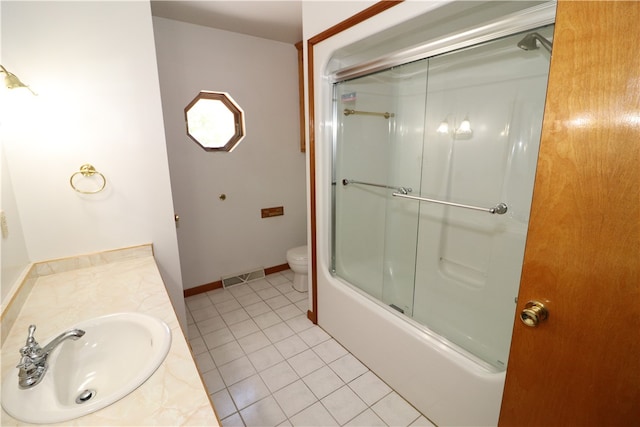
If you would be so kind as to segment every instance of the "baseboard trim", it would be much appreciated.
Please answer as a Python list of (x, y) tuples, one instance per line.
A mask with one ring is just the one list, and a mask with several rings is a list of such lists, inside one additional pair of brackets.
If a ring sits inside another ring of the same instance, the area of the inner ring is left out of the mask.
[[(217, 281), (184, 290), (183, 295), (185, 298), (218, 289), (223, 287), (222, 280)], [(265, 275), (269, 275), (289, 269), (289, 265), (287, 263), (269, 267), (264, 269), (265, 271)]]

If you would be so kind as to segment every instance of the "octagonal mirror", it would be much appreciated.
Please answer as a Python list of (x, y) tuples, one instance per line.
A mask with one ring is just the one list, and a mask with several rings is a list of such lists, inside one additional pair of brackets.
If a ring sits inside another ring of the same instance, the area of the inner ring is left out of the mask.
[(244, 114), (242, 110), (236, 103), (229, 94), (223, 92), (201, 91), (185, 108), (185, 117), (188, 136), (207, 151), (232, 151), (245, 136)]

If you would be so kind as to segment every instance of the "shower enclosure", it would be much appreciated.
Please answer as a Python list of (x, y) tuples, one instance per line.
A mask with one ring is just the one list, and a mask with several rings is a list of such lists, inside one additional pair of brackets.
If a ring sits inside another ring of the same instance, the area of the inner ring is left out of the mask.
[(332, 180), (331, 272), (412, 324), (440, 337), (444, 343), (467, 352), (492, 370), (504, 371), (508, 357), (536, 167), (552, 44), (553, 24), (333, 83), (334, 122)]

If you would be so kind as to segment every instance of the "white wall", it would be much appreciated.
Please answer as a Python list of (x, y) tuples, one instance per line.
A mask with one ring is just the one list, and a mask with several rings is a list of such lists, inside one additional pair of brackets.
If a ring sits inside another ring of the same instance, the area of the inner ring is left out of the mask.
[[(150, 9), (148, 2), (2, 2), (2, 63), (40, 94), (21, 105), (5, 106), (3, 113), (3, 143), (29, 256), (33, 262), (151, 242), (164, 280), (179, 318), (186, 325), (165, 142)], [(92, 163), (107, 179), (106, 190), (96, 195), (80, 195), (69, 186), (69, 178), (84, 163)]]
[[(246, 272), (256, 268), (285, 264), (287, 249), (306, 244), (305, 157), (299, 148), (297, 49), (292, 45), (167, 19), (153, 17), (154, 27), (175, 210), (180, 216), (178, 232), (184, 288), (188, 289), (216, 281), (225, 276)], [(228, 92), (244, 111), (247, 137), (231, 152), (207, 152), (185, 135), (184, 108), (202, 90)], [(260, 209), (284, 205), (284, 216), (261, 219)], [(220, 194), (226, 194), (226, 200), (220, 200)]]

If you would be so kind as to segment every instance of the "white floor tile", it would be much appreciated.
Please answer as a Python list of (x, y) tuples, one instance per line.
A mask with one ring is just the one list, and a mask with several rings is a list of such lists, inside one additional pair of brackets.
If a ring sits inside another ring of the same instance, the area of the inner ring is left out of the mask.
[(203, 293), (189, 297), (185, 299), (185, 303), (187, 307), (190, 311), (201, 309), (207, 307), (214, 307), (212, 302), (207, 295)]
[(250, 319), (250, 317), (245, 310), (241, 308), (238, 303), (238, 309), (223, 313), (221, 315), (227, 325), (231, 325), (245, 320)]
[(273, 395), (284, 412), (289, 418), (311, 405), (317, 401), (315, 396), (301, 380), (299, 380), (277, 391)]
[(249, 289), (251, 293), (236, 297), (236, 298), (240, 305), (246, 308), (247, 307), (262, 301), (262, 299), (254, 292), (248, 288)]
[(204, 320), (217, 316), (219, 316), (219, 314), (213, 305), (196, 310), (192, 310), (191, 313), (194, 322), (198, 322)]
[(245, 310), (250, 316), (254, 318), (262, 314), (267, 313), (271, 311), (271, 309), (265, 302), (260, 299), (259, 301), (253, 304), (246, 306), (245, 305)]
[(230, 393), (237, 408), (241, 410), (250, 405), (270, 395), (271, 394), (259, 375), (254, 375), (228, 387), (229, 393)]
[(265, 427), (276, 426), (283, 422), (287, 418), (273, 397), (269, 396), (240, 411), (240, 413), (247, 427), (253, 426), (260, 427)]
[(316, 403), (305, 409), (292, 417), (291, 418), (291, 422), (293, 426), (318, 427), (338, 426), (339, 425), (320, 402), (316, 402)]
[(294, 335), (276, 343), (275, 342), (275, 346), (285, 359), (287, 359), (300, 353), (308, 349), (309, 348), (299, 336)]
[(365, 366), (352, 355), (350, 353), (346, 355), (329, 364), (329, 365), (340, 378), (347, 383), (358, 377), (368, 371), (368, 368)]
[(249, 319), (244, 320), (237, 323), (230, 324), (229, 328), (237, 340), (243, 337), (259, 331), (260, 329), (253, 320), (249, 318)]
[(215, 407), (217, 415), (221, 419), (228, 417), (232, 414), (237, 412), (237, 409), (227, 389), (224, 389), (220, 391), (212, 394), (211, 398)]
[(298, 380), (300, 378), (286, 361), (284, 361), (260, 372), (261, 377), (269, 389), (272, 393)]
[(293, 287), (291, 281), (287, 280), (288, 281), (281, 283), (283, 284), (274, 285), (274, 286), (280, 293), (285, 294), (290, 293), (293, 289)]
[(337, 421), (341, 426), (367, 409), (367, 405), (348, 387), (344, 386), (321, 400), (322, 404), (326, 407), (329, 412)]
[(332, 338), (313, 347), (312, 346), (313, 351), (326, 363), (332, 362), (348, 353), (339, 343)]
[(290, 319), (285, 322), (297, 333), (301, 332), (314, 326), (314, 325), (307, 317), (303, 312), (303, 314)]
[(264, 334), (267, 336), (272, 343), (276, 343), (295, 334), (295, 333), (285, 322), (281, 322), (271, 326), (263, 329)]
[(286, 277), (279, 273), (275, 273), (270, 275), (266, 276), (266, 279), (271, 285), (276, 286), (285, 283), (289, 281)]
[(226, 328), (221, 329), (205, 335), (202, 337), (208, 349), (212, 349), (219, 346), (230, 342), (235, 340), (235, 338), (229, 329), (225, 327)]
[(219, 288), (205, 293), (213, 304), (217, 304), (234, 299), (233, 295), (228, 291), (223, 288)]
[(258, 372), (262, 371), (283, 361), (284, 359), (274, 346), (270, 345), (248, 355), (248, 357)]
[(352, 427), (387, 427), (387, 424), (370, 409), (368, 409), (362, 413), (352, 420), (345, 424), (345, 426)]
[(223, 390), (226, 386), (218, 370), (214, 369), (202, 374), (201, 375), (206, 386), (209, 395), (210, 394)]
[(245, 427), (245, 425), (240, 416), (240, 414), (236, 412), (232, 415), (226, 418), (221, 420), (221, 425), (224, 427)]
[(206, 352), (194, 356), (195, 361), (199, 372), (204, 373), (210, 370), (215, 368), (216, 366), (211, 356), (208, 352)]
[(401, 397), (396, 392), (392, 392), (372, 406), (372, 408), (381, 419), (391, 426), (408, 426), (418, 418), (421, 414), (410, 405)]
[(286, 305), (290, 304), (290, 302), (287, 298), (280, 294), (278, 294), (280, 295), (266, 300), (267, 305), (273, 310), (275, 310)]
[(267, 328), (281, 322), (281, 318), (273, 311), (269, 308), (267, 312), (261, 314), (256, 316), (254, 316), (254, 320), (258, 326), (262, 329)]
[(191, 348), (192, 353), (195, 355), (208, 351), (208, 349), (202, 337), (198, 336), (198, 337), (193, 339), (189, 339), (189, 345)]
[(253, 291), (257, 292), (261, 290), (267, 289), (273, 286), (266, 280), (265, 279), (261, 279), (249, 283), (249, 285)]
[(196, 324), (199, 330), (201, 335), (205, 335), (207, 334), (226, 327), (226, 325), (221, 316), (217, 315), (208, 319), (197, 321)]
[(307, 312), (309, 309), (309, 304), (307, 300), (301, 300), (295, 304), (303, 313), (307, 313)]
[(369, 371), (350, 382), (349, 385), (367, 405), (371, 406), (372, 405), (392, 391), (390, 387), (376, 376), (373, 372)]
[(318, 399), (321, 399), (340, 388), (345, 384), (328, 366), (324, 366), (304, 377), (303, 380)]
[(195, 323), (191, 323), (193, 324), (188, 324), (187, 333), (189, 340), (199, 337), (200, 337), (200, 332)]
[(436, 425), (429, 421), (425, 416), (421, 415), (418, 419), (411, 424), (410, 427), (436, 427)]
[(218, 369), (225, 383), (228, 387), (238, 382), (255, 374), (257, 372), (247, 357), (242, 357), (219, 367)]
[(220, 314), (221, 315), (241, 308), (241, 306), (233, 296), (230, 297), (232, 298), (228, 300), (217, 304), (215, 304), (216, 309)]
[(323, 361), (310, 349), (299, 354), (287, 359), (287, 361), (300, 377), (303, 377), (325, 365)]
[(285, 321), (293, 318), (298, 316), (302, 314), (302, 312), (296, 305), (292, 304), (288, 304), (275, 310), (276, 314)]
[(313, 327), (300, 332), (297, 334), (311, 347), (315, 346), (331, 338), (324, 330), (316, 325), (313, 326)]
[(299, 301), (308, 299), (308, 296), (307, 292), (301, 292), (293, 290), (289, 291), (291, 292), (284, 293), (284, 296), (288, 298), (290, 301), (294, 303)]
[(434, 427), (429, 421), (323, 330), (307, 319), (308, 293), (300, 293), (292, 289), (293, 272), (288, 270), (282, 274), (277, 273), (262, 279), (225, 290), (221, 289), (186, 298), (189, 342), (196, 364), (224, 426), (298, 426), (391, 426)]
[(246, 355), (236, 340), (217, 347), (213, 349), (209, 352), (214, 361), (217, 366), (221, 366), (226, 364), (232, 361), (240, 358)]
[(281, 294), (276, 288), (272, 287), (258, 291), (257, 293), (263, 300), (267, 300), (281, 295)]
[(246, 284), (240, 284), (229, 287), (227, 290), (237, 299), (242, 296), (249, 294), (254, 293), (252, 289)]
[(244, 351), (248, 354), (252, 353), (271, 344), (271, 343), (264, 333), (261, 331), (259, 331), (244, 337), (238, 340), (238, 342)]

